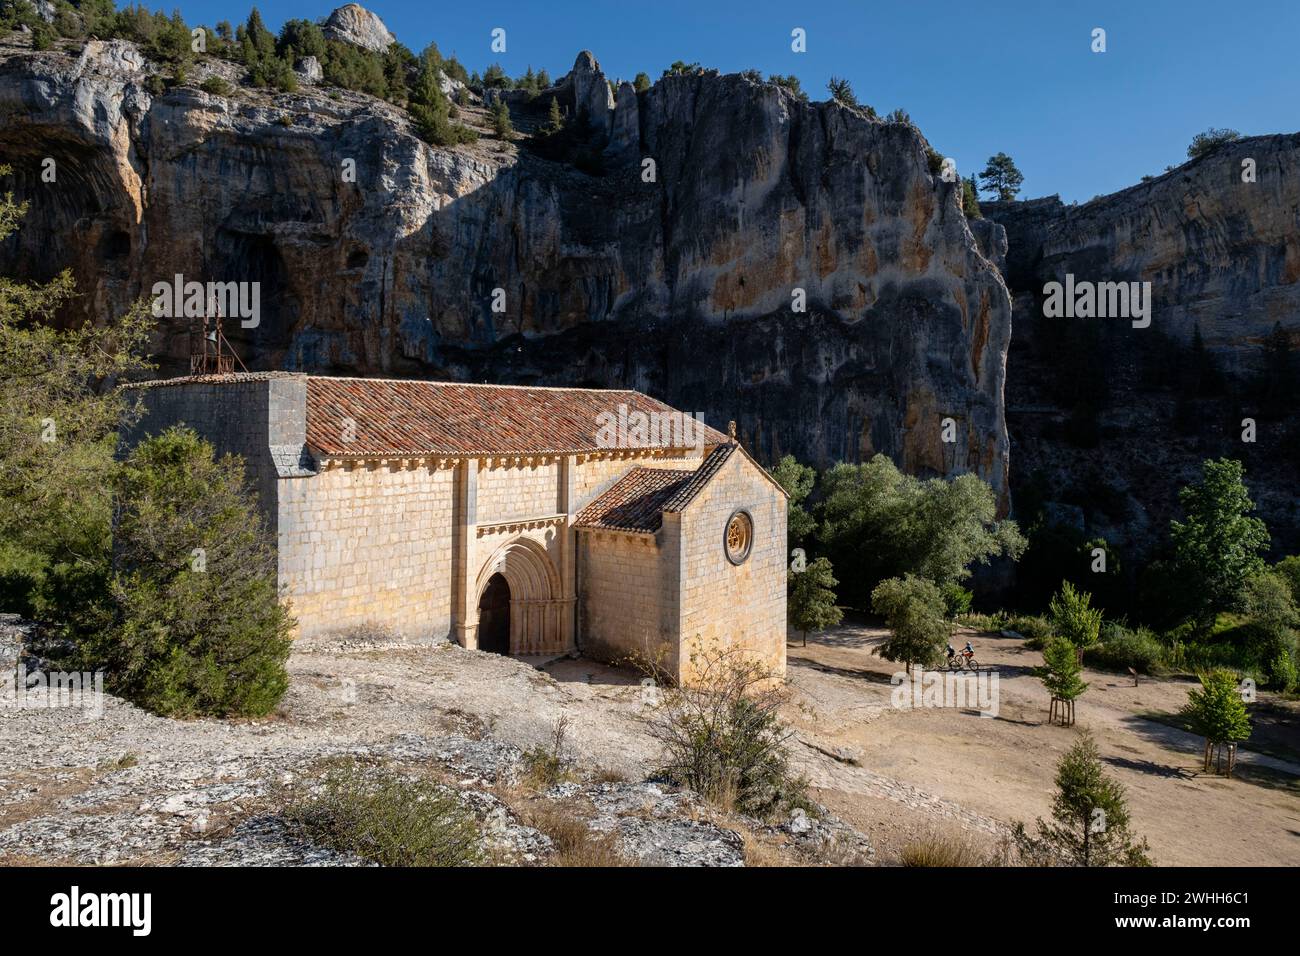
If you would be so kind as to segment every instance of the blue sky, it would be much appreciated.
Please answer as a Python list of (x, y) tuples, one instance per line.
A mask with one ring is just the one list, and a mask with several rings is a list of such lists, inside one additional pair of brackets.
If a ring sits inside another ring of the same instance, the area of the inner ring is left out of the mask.
[[(989, 154), (1006, 150), (1025, 175), (1022, 198), (1059, 192), (1067, 202), (1115, 191), (1182, 161), (1192, 135), (1208, 127), (1231, 127), (1246, 135), (1300, 130), (1300, 0), (1114, 0), (998, 0), (799, 3), (725, 0), (627, 0), (475, 3), (404, 0), (375, 0), (367, 5), (416, 53), (431, 39), (474, 71), (498, 60), (512, 76), (543, 66), (556, 78), (569, 69), (578, 50), (592, 49), (609, 77), (630, 79), (640, 70), (655, 78), (674, 60), (696, 61), (728, 73), (744, 69), (796, 74), (815, 99), (825, 99), (825, 82), (833, 73), (850, 79), (859, 98), (882, 113), (902, 105), (939, 151), (955, 158), (963, 175), (981, 169)], [(326, 0), (269, 0), (256, 4), (272, 30), (289, 18), (320, 19), (336, 4)], [(178, 6), (189, 23), (240, 22), (249, 9), (237, 1), (183, 0)], [(808, 52), (792, 53), (789, 34), (797, 26), (807, 30)], [(491, 53), (491, 30), (507, 30), (507, 53)], [(1093, 28), (1106, 29), (1107, 52), (1091, 52)]]

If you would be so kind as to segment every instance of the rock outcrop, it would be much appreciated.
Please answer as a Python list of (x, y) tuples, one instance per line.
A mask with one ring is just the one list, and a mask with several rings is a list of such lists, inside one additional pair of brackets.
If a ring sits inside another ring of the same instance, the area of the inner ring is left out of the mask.
[(365, 49), (381, 53), (385, 52), (397, 40), (376, 14), (355, 3), (350, 3), (333, 10), (323, 26), (323, 32), (327, 38), (349, 43)]
[[(1203, 460), (1226, 455), (1246, 463), (1248, 484), (1273, 537), (1275, 556), (1300, 548), (1293, 475), (1300, 462), (1300, 427), (1292, 399), (1269, 397), (1280, 389), (1259, 384), (1284, 343), (1300, 347), (1300, 133), (1245, 138), (1131, 188), (1078, 205), (1065, 205), (1055, 196), (1022, 202), (983, 204), (984, 214), (1007, 229), (1005, 277), (1013, 295), (1016, 330), (1008, 362), (1007, 414), (1017, 481), (1035, 484), (1033, 497), (1050, 496), (1083, 508), (1087, 535), (1102, 535), (1134, 557), (1144, 556), (1166, 539), (1179, 487), (1197, 479)], [(1125, 319), (1047, 319), (1043, 313), (1044, 286), (1072, 274), (1077, 282), (1150, 282), (1151, 326), (1136, 329)], [(1217, 366), (1222, 380), (1214, 389), (1197, 379), (1193, 342), (1198, 339)], [(1256, 441), (1243, 443), (1243, 419), (1256, 421)]]
[[(33, 204), (23, 229), (0, 252), (0, 271), (38, 279), (70, 266), (83, 294), (70, 318), (105, 316), (179, 274), (201, 280), (261, 282), (261, 318), (255, 329), (227, 328), (250, 368), (634, 387), (723, 424), (736, 418), (746, 444), (764, 460), (789, 452), (823, 466), (884, 452), (915, 474), (980, 473), (1005, 497), (1008, 453), (1002, 398), (1010, 324), (1009, 293), (961, 213), (959, 191), (928, 171), (924, 138), (909, 124), (882, 122), (833, 103), (808, 103), (779, 87), (736, 75), (669, 76), (639, 95), (627, 86), (616, 99), (593, 57), (586, 53), (558, 87), (607, 134), (605, 175), (591, 175), (498, 142), (438, 150), (418, 140), (401, 110), (358, 94), (304, 90), (283, 96), (245, 89), (228, 98), (181, 87), (155, 98), (115, 45), (89, 45), (81, 58), (0, 47), (0, 151), (16, 166), (15, 191)], [(158, 345), (165, 373), (186, 367), (186, 322), (168, 321)], [(40, 162), (49, 155), (59, 164), (57, 187), (39, 181)], [(999, 249), (1000, 228), (985, 224), (983, 247)], [(947, 417), (956, 423), (956, 442), (941, 440)], [(504, 290), (505, 312), (492, 311), (496, 289)]]

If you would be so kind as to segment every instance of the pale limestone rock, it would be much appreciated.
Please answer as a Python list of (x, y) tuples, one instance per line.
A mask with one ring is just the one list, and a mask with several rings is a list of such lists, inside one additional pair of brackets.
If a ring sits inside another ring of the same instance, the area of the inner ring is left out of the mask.
[(368, 50), (383, 53), (397, 40), (376, 14), (355, 3), (350, 3), (334, 10), (326, 21), (323, 30), (327, 38), (349, 43)]

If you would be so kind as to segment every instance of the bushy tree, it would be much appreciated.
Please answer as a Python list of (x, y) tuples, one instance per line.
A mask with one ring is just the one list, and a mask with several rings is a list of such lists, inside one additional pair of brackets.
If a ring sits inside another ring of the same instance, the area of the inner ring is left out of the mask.
[(802, 506), (814, 487), (817, 472), (812, 467), (801, 464), (791, 455), (785, 455), (771, 470), (771, 475), (790, 496), (787, 509), (787, 529), (790, 548), (800, 543), (812, 533), (816, 525), (815, 518)]
[(1014, 521), (996, 519), (996, 499), (990, 486), (976, 475), (964, 474), (950, 481), (941, 479), (922, 480), (902, 474), (888, 457), (879, 454), (863, 465), (839, 464), (824, 473), (819, 536), (846, 586), (841, 595), (853, 606), (863, 606), (874, 585), (882, 579), (910, 573), (922, 576), (940, 586), (968, 579), (972, 565), (1003, 555), (1017, 559), (1026, 545)]
[[(113, 455), (118, 424), (135, 414), (135, 403), (111, 387), (114, 380), (139, 374), (150, 367), (145, 357), (153, 324), (144, 305), (102, 323), (59, 329), (50, 322), (59, 308), (76, 293), (71, 274), (65, 271), (44, 285), (21, 284), (0, 276), (0, 606), (61, 626), (76, 627), (80, 612), (98, 604), (107, 580), (112, 501), (107, 491), (115, 465)], [(0, 241), (16, 230), (27, 209), (7, 191), (0, 200)], [(0, 178), (9, 176), (10, 168), (0, 166)]]
[(1240, 134), (1235, 130), (1224, 128), (1216, 128), (1212, 127), (1203, 132), (1195, 134), (1187, 149), (1187, 155), (1191, 160), (1208, 154), (1224, 145), (1240, 138)]
[(1204, 462), (1202, 480), (1179, 491), (1179, 498), (1185, 513), (1184, 521), (1171, 520), (1171, 536), (1178, 568), (1189, 584), (1191, 594), (1195, 596), (1197, 621), (1203, 628), (1212, 624), (1217, 612), (1239, 606), (1246, 581), (1263, 567), (1261, 554), (1268, 546), (1269, 534), (1263, 521), (1250, 515), (1255, 508), (1243, 480), (1244, 469), (1240, 461), (1221, 459)]
[(1015, 827), (1015, 839), (1022, 855), (1030, 862), (1080, 867), (1147, 866), (1151, 864), (1147, 841), (1133, 834), (1124, 787), (1106, 774), (1096, 744), (1090, 735), (1082, 734), (1079, 740), (1064, 756), (1058, 766), (1056, 777), (1057, 792), (1052, 804), (1052, 822), (1037, 821), (1037, 834), (1031, 837), (1021, 823)]
[[(1205, 739), (1203, 770), (1209, 772), (1217, 761), (1221, 768), (1224, 745), (1236, 743), (1249, 738), (1251, 731), (1249, 716), (1234, 673), (1223, 669), (1217, 669), (1198, 675), (1202, 689), (1188, 691), (1188, 702), (1182, 711), (1193, 732)], [(1230, 759), (1227, 773), (1231, 775), (1232, 763)]]
[(913, 665), (934, 666), (940, 662), (951, 633), (945, 614), (945, 606), (941, 592), (932, 582), (909, 574), (880, 582), (872, 593), (872, 610), (884, 618), (891, 633), (889, 638), (876, 649), (876, 653), (888, 660), (905, 663), (909, 675)]
[(245, 480), (242, 460), (230, 455), (215, 460), (212, 446), (187, 429), (174, 427), (135, 446), (117, 477), (111, 626), (87, 649), (96, 662), (107, 667), (113, 691), (156, 713), (167, 715), (262, 716), (274, 709), (287, 687), (286, 661), (289, 651), (292, 620), (278, 593), (276, 557), (272, 538), (257, 509), (255, 494)]
[(1103, 615), (1100, 610), (1091, 607), (1091, 594), (1077, 589), (1068, 581), (1063, 581), (1060, 590), (1049, 602), (1048, 617), (1054, 633), (1075, 648), (1077, 658), (1081, 664), (1083, 652), (1097, 644)]
[(647, 73), (643, 72), (638, 72), (635, 77), (633, 85), (637, 93), (646, 92), (651, 86), (651, 82)]
[(1023, 174), (1019, 171), (1011, 157), (1004, 152), (1000, 152), (988, 159), (985, 169), (979, 173), (981, 188), (987, 192), (992, 192), (999, 201), (1015, 200), (1023, 182)]
[(802, 632), (803, 643), (806, 647), (808, 630), (820, 631), (840, 623), (843, 615), (836, 603), (835, 587), (838, 583), (834, 576), (831, 563), (823, 556), (810, 563), (801, 571), (792, 569), (788, 573), (788, 620), (795, 628)]

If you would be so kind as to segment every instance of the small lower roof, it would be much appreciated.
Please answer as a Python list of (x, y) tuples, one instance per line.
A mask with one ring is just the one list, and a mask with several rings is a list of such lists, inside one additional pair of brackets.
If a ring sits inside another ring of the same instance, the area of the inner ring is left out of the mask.
[(650, 533), (660, 530), (664, 512), (680, 512), (691, 502), (738, 448), (737, 444), (727, 443), (718, 446), (694, 470), (637, 467), (631, 470), (585, 507), (575, 519), (575, 528)]

